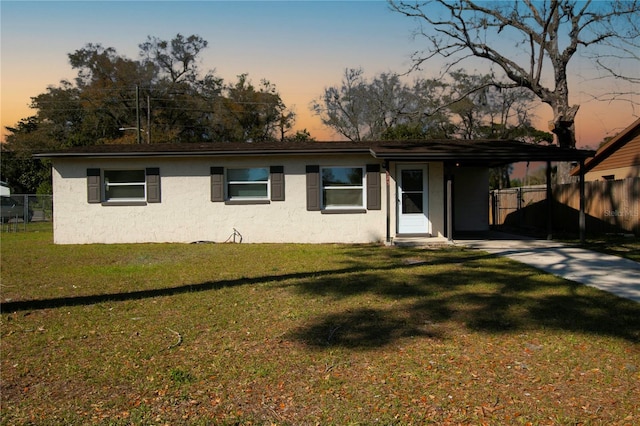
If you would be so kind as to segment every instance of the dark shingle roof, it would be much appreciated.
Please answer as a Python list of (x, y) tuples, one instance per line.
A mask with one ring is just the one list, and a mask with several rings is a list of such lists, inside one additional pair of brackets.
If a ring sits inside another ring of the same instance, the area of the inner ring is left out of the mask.
[(368, 153), (374, 157), (385, 160), (410, 161), (442, 161), (457, 162), (463, 165), (475, 165), (494, 166), (523, 161), (573, 161), (586, 158), (593, 155), (592, 151), (563, 148), (547, 145), (537, 145), (507, 140), (421, 140), (419, 141), (378, 141), (356, 142), (307, 142), (201, 143), (167, 144), (99, 145), (72, 148), (35, 154), (36, 158), (115, 158), (160, 157), (229, 156), (274, 155), (298, 155)]
[(343, 142), (299, 142), (293, 143), (271, 142), (217, 142), (213, 143), (185, 143), (163, 144), (137, 144), (115, 145), (91, 145), (35, 154), (38, 158), (47, 158), (90, 157), (96, 158), (115, 157), (131, 157), (164, 156), (172, 157), (183, 156), (215, 156), (238, 155), (269, 155), (326, 152), (361, 152), (365, 153), (369, 152), (369, 146), (363, 143)]
[(374, 156), (385, 159), (396, 160), (452, 161), (467, 165), (487, 165), (494, 166), (524, 161), (573, 161), (590, 156), (592, 151), (563, 148), (553, 145), (538, 145), (509, 140), (435, 140), (422, 143), (401, 144), (380, 142), (376, 147), (372, 149)]

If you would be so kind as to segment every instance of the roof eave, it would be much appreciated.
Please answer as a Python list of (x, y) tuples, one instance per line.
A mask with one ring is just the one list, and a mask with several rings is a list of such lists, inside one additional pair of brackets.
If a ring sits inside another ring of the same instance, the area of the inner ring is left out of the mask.
[(168, 157), (174, 158), (179, 157), (209, 157), (240, 156), (273, 155), (301, 155), (316, 154), (335, 155), (351, 153), (361, 153), (365, 154), (369, 153), (368, 148), (341, 149), (334, 150), (324, 149), (315, 149), (311, 150), (307, 149), (291, 150), (250, 150), (198, 151), (191, 152), (185, 151), (165, 151), (121, 152), (88, 153), (76, 152), (54, 152), (33, 154), (33, 157), (43, 159), (70, 158), (115, 158)]
[(477, 164), (483, 163), (486, 164), (490, 163), (499, 165), (520, 162), (535, 162), (558, 161), (578, 161), (589, 157), (594, 154), (592, 151), (576, 150), (575, 154), (571, 153), (555, 153), (551, 155), (545, 153), (513, 155), (494, 155), (486, 157), (475, 155), (451, 155), (445, 154), (441, 155), (427, 154), (420, 154), (408, 155), (405, 153), (378, 153), (372, 152), (373, 156), (382, 160), (401, 161), (447, 161), (464, 163), (469, 162)]
[[(633, 133), (638, 131), (640, 128), (640, 118), (630, 125), (608, 141), (598, 148), (590, 158), (586, 159), (583, 168), (584, 169), (583, 173), (587, 173), (599, 164), (618, 149), (619, 145), (627, 142), (633, 138)], [(576, 176), (580, 174), (580, 165), (570, 171), (570, 176)]]

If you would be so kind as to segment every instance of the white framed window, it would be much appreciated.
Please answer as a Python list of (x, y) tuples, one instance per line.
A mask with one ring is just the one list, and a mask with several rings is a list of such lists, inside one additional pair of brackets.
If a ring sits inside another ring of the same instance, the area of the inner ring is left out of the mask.
[(270, 196), (270, 169), (266, 168), (232, 168), (226, 169), (226, 188), (228, 200), (268, 200)]
[(365, 195), (365, 167), (323, 167), (320, 169), (321, 177), (321, 201), (323, 209), (342, 209), (365, 208), (366, 204)]
[(126, 202), (133, 201), (145, 201), (147, 196), (146, 173), (144, 168), (137, 170), (104, 170), (104, 187), (105, 201), (122, 201)]

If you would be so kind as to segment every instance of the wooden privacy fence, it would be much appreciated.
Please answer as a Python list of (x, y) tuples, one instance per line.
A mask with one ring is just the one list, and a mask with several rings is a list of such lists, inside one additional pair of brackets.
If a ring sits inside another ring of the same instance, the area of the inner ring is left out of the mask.
[[(585, 198), (586, 232), (592, 234), (614, 232), (633, 233), (640, 236), (640, 177), (621, 180), (585, 182)], [(490, 191), (490, 224), (496, 226), (506, 226), (520, 228), (546, 230), (548, 215), (545, 184), (530, 187), (514, 188)], [(579, 232), (579, 219), (580, 196), (579, 183), (552, 185), (552, 218), (554, 231)]]

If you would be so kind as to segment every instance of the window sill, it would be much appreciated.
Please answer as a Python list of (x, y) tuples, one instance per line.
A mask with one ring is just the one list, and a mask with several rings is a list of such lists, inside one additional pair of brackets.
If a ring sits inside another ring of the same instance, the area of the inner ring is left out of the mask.
[(362, 214), (367, 212), (367, 210), (365, 209), (325, 209), (320, 211), (323, 214)]
[(270, 200), (266, 199), (262, 200), (227, 200), (225, 201), (225, 205), (253, 205), (266, 204), (270, 204)]
[(107, 201), (100, 204), (103, 206), (146, 206), (148, 202), (144, 201)]

